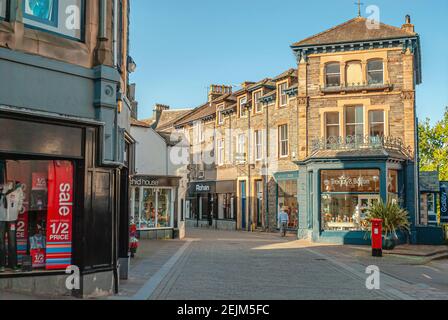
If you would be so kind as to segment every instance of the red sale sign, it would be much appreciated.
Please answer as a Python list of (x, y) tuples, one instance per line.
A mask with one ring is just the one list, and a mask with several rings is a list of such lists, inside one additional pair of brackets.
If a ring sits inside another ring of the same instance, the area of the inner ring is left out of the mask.
[(71, 162), (67, 161), (53, 161), (49, 163), (48, 174), (48, 204), (46, 246), (46, 252), (45, 257), (47, 270), (64, 269), (71, 264), (72, 252), (72, 230), (73, 208), (73, 166)]

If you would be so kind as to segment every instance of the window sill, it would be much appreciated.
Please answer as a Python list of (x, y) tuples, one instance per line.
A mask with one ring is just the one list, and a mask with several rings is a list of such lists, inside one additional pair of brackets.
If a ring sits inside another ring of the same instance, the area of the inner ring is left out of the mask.
[(343, 94), (357, 92), (361, 92), (365, 93), (373, 91), (383, 91), (387, 92), (392, 90), (393, 89), (393, 85), (389, 84), (377, 84), (373, 85), (367, 85), (345, 86), (324, 87), (320, 87), (320, 90), (321, 94), (333, 94), (338, 93)]

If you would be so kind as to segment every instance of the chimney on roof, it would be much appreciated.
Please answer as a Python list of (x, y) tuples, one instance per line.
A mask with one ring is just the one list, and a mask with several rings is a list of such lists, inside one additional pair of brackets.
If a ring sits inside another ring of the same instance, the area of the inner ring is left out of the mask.
[(251, 85), (255, 84), (255, 82), (246, 81), (242, 83), (241, 86), (243, 89), (246, 89)]
[(208, 102), (210, 102), (225, 94), (231, 94), (232, 92), (232, 88), (231, 86), (219, 85), (210, 85), (210, 87), (208, 95)]
[(167, 105), (160, 104), (156, 104), (153, 109), (154, 115), (155, 120), (152, 126), (153, 129), (157, 128), (159, 122), (162, 115), (163, 111), (169, 110), (171, 108)]
[(410, 15), (406, 15), (405, 20), (405, 24), (402, 25), (402, 29), (408, 32), (410, 32), (415, 33), (415, 29), (413, 24), (411, 23), (411, 19)]

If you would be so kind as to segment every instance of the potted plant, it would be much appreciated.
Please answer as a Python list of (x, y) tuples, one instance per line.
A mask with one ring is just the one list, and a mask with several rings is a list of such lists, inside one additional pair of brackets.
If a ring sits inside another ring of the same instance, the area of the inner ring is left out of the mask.
[(407, 232), (410, 232), (410, 228), (409, 215), (407, 211), (399, 206), (396, 201), (389, 201), (385, 203), (381, 201), (375, 203), (369, 208), (367, 213), (366, 220), (370, 222), (373, 219), (381, 219), (383, 222), (382, 229), (383, 227), (383, 249), (388, 250), (393, 250), (398, 242), (398, 238), (397, 231), (399, 230)]

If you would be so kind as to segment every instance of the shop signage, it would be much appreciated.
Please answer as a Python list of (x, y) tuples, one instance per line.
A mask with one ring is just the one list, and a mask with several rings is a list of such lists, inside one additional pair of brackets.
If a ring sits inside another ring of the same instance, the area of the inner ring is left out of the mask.
[(322, 180), (322, 192), (379, 192), (380, 183), (379, 174), (379, 170), (323, 170), (321, 178)]
[(179, 185), (179, 178), (175, 177), (166, 177), (146, 176), (135, 176), (131, 177), (130, 185), (134, 187), (175, 187)]
[(48, 174), (48, 205), (46, 247), (46, 270), (64, 269), (71, 264), (72, 252), (72, 229), (73, 207), (73, 167), (71, 162), (65, 161), (53, 161), (49, 163)]
[(440, 182), (441, 207), (441, 223), (447, 224), (448, 222), (448, 181)]
[(210, 192), (210, 188), (211, 189), (209, 185), (207, 185), (197, 184), (195, 188), (196, 192)]

